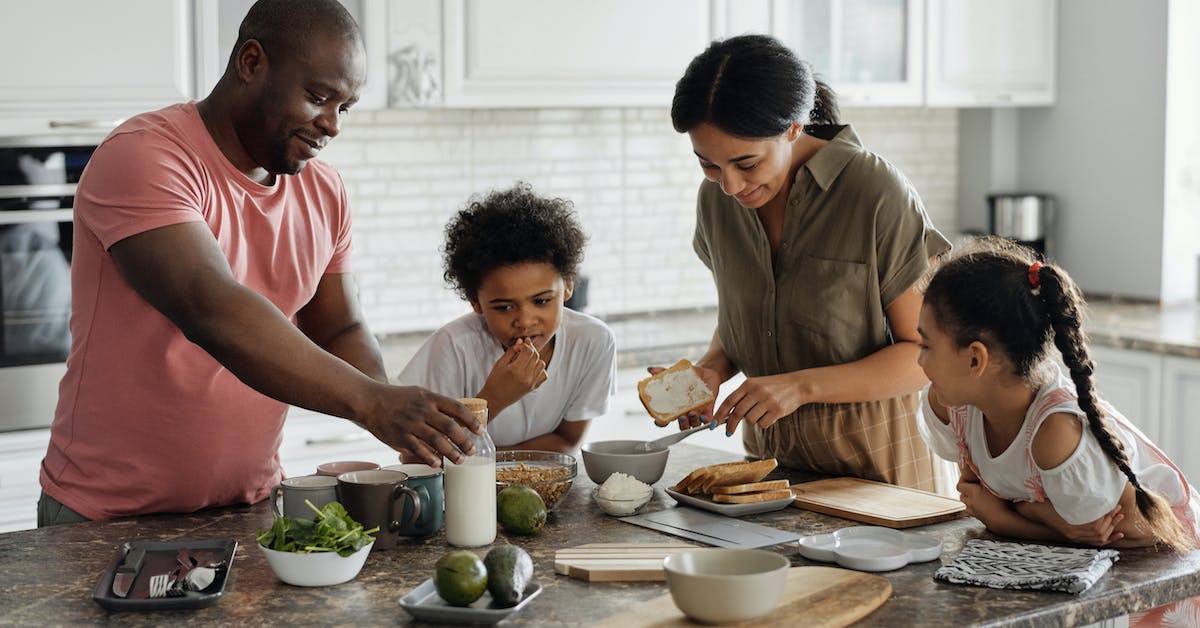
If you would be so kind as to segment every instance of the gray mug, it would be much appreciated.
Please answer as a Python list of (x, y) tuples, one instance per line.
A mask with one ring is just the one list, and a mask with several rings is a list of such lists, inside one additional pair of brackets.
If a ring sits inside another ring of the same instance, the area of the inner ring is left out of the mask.
[[(318, 510), (330, 502), (337, 501), (337, 478), (318, 475), (308, 475), (287, 478), (273, 488), (270, 494), (270, 502), (272, 511), (276, 517), (313, 519), (317, 514), (304, 502), (309, 500)], [(282, 501), (282, 509), (279, 502)]]
[[(423, 487), (411, 488), (407, 485), (409, 477), (401, 471), (379, 469), (347, 472), (338, 476), (338, 498), (351, 518), (367, 529), (378, 527), (378, 531), (372, 534), (376, 539), (373, 550), (383, 550), (397, 547), (401, 530), (411, 528), (416, 522), (429, 499), (428, 493)], [(407, 519), (403, 515), (406, 505), (411, 505)]]
[[(399, 531), (399, 535), (417, 537), (428, 537), (440, 531), (444, 524), (444, 495), (442, 470), (428, 465), (427, 464), (400, 464), (384, 467), (385, 470), (396, 470), (409, 475), (407, 486), (417, 489), (423, 488), (428, 493), (428, 500), (422, 504), (419, 515), (412, 525), (403, 528)], [(412, 508), (410, 504), (406, 503), (402, 514), (405, 520), (410, 517)]]

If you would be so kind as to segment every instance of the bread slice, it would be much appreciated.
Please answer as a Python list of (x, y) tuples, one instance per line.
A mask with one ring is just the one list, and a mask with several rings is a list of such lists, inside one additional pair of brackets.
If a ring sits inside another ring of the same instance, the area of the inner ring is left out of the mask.
[(715, 495), (728, 495), (750, 493), (771, 490), (788, 489), (790, 485), (788, 480), (783, 479), (779, 480), (775, 480), (725, 486), (714, 486), (711, 492)]
[(683, 359), (666, 369), (638, 382), (639, 397), (643, 405), (658, 425), (664, 426), (683, 415), (711, 404), (715, 399), (714, 393), (699, 375), (689, 360)]
[(686, 476), (675, 485), (674, 490), (681, 493), (694, 494), (704, 494), (713, 493), (716, 487), (722, 487), (758, 483), (778, 465), (776, 459), (772, 458), (766, 460), (723, 463), (697, 468)]
[(769, 501), (794, 497), (789, 487), (782, 489), (762, 491), (731, 495), (727, 494), (714, 494), (712, 498), (714, 502), (725, 503), (753, 503)]
[(698, 488), (707, 475), (719, 468), (746, 464), (743, 462), (730, 462), (700, 467), (692, 471), (675, 485), (674, 490), (681, 493), (692, 493), (699, 492), (690, 490), (693, 486)]
[(711, 493), (714, 487), (759, 482), (777, 466), (776, 458), (739, 463), (735, 466), (717, 468), (705, 475), (698, 487), (698, 493)]

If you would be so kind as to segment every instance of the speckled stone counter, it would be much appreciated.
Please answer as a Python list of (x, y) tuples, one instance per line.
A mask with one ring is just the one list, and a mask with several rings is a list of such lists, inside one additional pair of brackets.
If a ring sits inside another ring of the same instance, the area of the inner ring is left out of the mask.
[(1135, 304), (1093, 299), (1089, 303), (1086, 321), (1086, 328), (1093, 343), (1099, 345), (1200, 359), (1200, 304), (1190, 303), (1167, 305), (1145, 304)]
[[(373, 552), (356, 580), (334, 587), (302, 588), (281, 584), (273, 575), (253, 539), (255, 529), (269, 525), (271, 516), (264, 502), (254, 506), (222, 509), (178, 516), (156, 516), (0, 534), (0, 624), (49, 625), (116, 623), (127, 625), (203, 624), (392, 625), (411, 622), (397, 599), (429, 577), (435, 560), (449, 549), (440, 535), (393, 550)], [(1112, 570), (1083, 595), (997, 590), (940, 583), (932, 579), (939, 562), (919, 564), (883, 574), (895, 587), (891, 599), (858, 624), (864, 626), (953, 626), (986, 625), (1053, 626), (1084, 624), (1200, 594), (1200, 551), (1183, 557), (1167, 553), (1125, 550)], [(535, 558), (536, 578), (546, 590), (505, 625), (581, 625), (615, 613), (667, 592), (665, 583), (590, 584), (553, 574), (553, 556), (555, 549), (593, 542), (659, 542), (677, 539), (605, 516), (590, 500), (591, 483), (581, 472), (581, 476), (537, 537), (498, 537), (524, 547)], [(107, 612), (92, 601), (91, 592), (120, 543), (131, 540), (171, 540), (233, 538), (240, 542), (224, 596), (212, 607), (191, 611)], [(790, 507), (782, 511), (747, 517), (751, 521), (805, 534), (828, 532), (855, 523)], [(961, 519), (912, 530), (918, 533), (937, 536), (946, 542), (941, 561), (948, 562), (968, 539), (989, 536), (975, 519)], [(696, 466), (732, 460), (733, 455), (684, 443), (674, 446), (662, 485), (674, 481)], [(771, 548), (790, 557), (794, 567), (815, 564), (797, 555), (794, 543)], [(773, 476), (800, 481), (817, 478), (778, 470)], [(674, 502), (659, 490), (653, 507), (670, 507)]]

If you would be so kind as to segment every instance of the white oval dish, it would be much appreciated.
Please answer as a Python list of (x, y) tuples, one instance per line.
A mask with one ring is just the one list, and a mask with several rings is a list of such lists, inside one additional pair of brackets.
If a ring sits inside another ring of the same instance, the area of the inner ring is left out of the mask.
[(334, 552), (317, 552), (305, 554), (273, 550), (259, 545), (264, 554), (271, 569), (282, 582), (297, 586), (328, 586), (344, 583), (356, 577), (363, 566), (374, 544), (373, 542), (347, 557), (343, 557)]
[(941, 555), (942, 543), (939, 539), (878, 526), (852, 526), (827, 534), (807, 536), (799, 539), (800, 554), (812, 560), (836, 563), (844, 567), (861, 571), (888, 571), (901, 568), (912, 562), (924, 562), (936, 559)]

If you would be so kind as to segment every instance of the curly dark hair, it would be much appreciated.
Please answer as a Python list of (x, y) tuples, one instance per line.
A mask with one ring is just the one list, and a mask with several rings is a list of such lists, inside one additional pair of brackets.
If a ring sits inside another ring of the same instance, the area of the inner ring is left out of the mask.
[(587, 239), (579, 223), (571, 201), (560, 198), (549, 198), (536, 195), (528, 183), (520, 182), (513, 187), (473, 197), (446, 225), (443, 251), (444, 279), (459, 295), (471, 302), (476, 301), (481, 283), (486, 274), (496, 268), (530, 262), (551, 264), (564, 279), (570, 281), (576, 277)]

